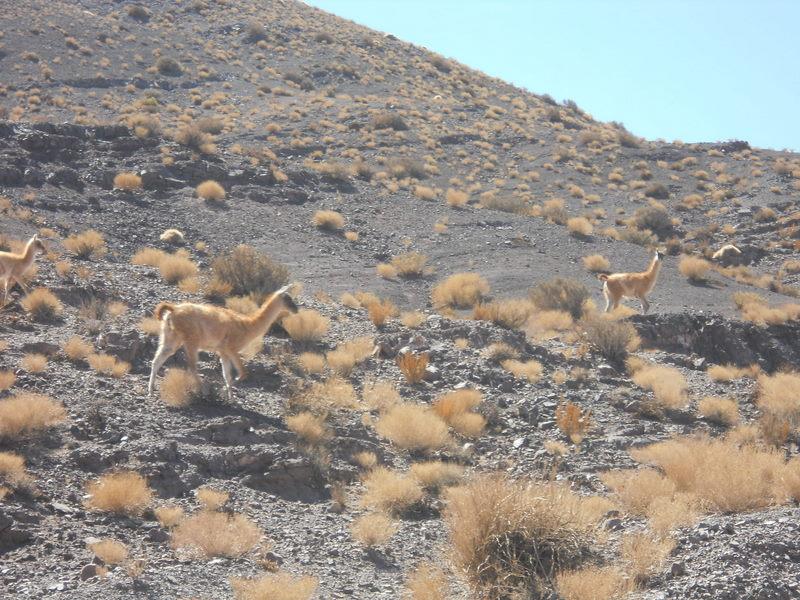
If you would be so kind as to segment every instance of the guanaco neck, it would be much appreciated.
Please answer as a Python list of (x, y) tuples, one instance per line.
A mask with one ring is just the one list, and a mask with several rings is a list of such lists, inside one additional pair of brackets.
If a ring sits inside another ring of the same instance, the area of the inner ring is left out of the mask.
[(645, 272), (648, 279), (651, 285), (655, 282), (661, 267), (661, 259), (660, 261), (657, 255), (652, 259), (647, 271)]
[(259, 309), (254, 313), (248, 317), (250, 329), (253, 337), (258, 336), (263, 336), (282, 312), (283, 308), (283, 304), (276, 294), (273, 295), (266, 299)]
[(30, 238), (26, 244), (21, 254), (17, 254), (16, 256), (21, 264), (23, 264), (26, 268), (33, 262), (36, 253), (34, 244), (35, 242), (35, 238)]

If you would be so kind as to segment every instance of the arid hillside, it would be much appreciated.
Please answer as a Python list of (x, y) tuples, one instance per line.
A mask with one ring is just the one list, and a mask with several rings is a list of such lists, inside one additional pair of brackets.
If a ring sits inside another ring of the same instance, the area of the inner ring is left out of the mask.
[[(0, 278), (12, 289), (0, 316), (0, 592), (7, 598), (306, 599), (310, 598), (511, 599), (702, 598), (776, 600), (800, 597), (800, 324), (800, 157), (735, 141), (695, 144), (643, 140), (619, 124), (597, 122), (573, 102), (532, 94), (418, 47), (295, 2), (242, 0), (0, 2)], [(650, 311), (632, 297), (606, 315), (602, 279), (640, 271)], [(161, 326), (180, 337), (148, 396), (148, 380)], [(181, 322), (179, 302), (203, 302), (218, 308)], [(223, 372), (237, 366), (239, 350), (246, 375), (227, 395)], [(160, 301), (169, 303), (161, 323), (153, 314)], [(199, 379), (191, 374), (195, 345), (199, 353)]]

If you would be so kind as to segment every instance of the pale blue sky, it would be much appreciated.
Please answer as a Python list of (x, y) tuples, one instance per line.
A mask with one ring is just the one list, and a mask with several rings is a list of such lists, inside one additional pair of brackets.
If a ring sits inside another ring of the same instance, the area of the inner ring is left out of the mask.
[(600, 121), (620, 121), (638, 136), (690, 142), (743, 139), (758, 147), (800, 150), (800, 0), (377, 0), (308, 0), (309, 4), (453, 58), (469, 66), (541, 94), (548, 93), (558, 100), (571, 99)]

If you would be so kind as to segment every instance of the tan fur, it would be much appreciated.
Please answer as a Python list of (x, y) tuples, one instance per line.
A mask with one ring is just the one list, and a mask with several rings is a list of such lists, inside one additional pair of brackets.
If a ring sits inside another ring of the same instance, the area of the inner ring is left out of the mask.
[(623, 297), (634, 297), (639, 299), (642, 305), (643, 314), (649, 311), (649, 303), (646, 297), (655, 285), (662, 262), (660, 253), (656, 252), (647, 270), (639, 273), (617, 273), (609, 275), (600, 275), (599, 279), (604, 282), (603, 291), (606, 301), (605, 311), (609, 312), (617, 308)]
[(161, 331), (158, 349), (153, 360), (147, 393), (152, 396), (156, 375), (165, 361), (181, 347), (185, 350), (189, 368), (197, 377), (197, 360), (200, 349), (219, 354), (229, 399), (232, 399), (232, 387), (231, 366), (235, 366), (240, 382), (246, 375), (239, 352), (253, 340), (264, 336), (274, 322), (286, 312), (296, 312), (297, 308), (288, 294), (288, 285), (270, 296), (257, 311), (250, 315), (244, 315), (228, 309), (205, 304), (187, 303), (174, 304), (162, 302), (155, 308), (155, 317), (161, 321)]
[(725, 258), (729, 255), (739, 255), (743, 252), (734, 245), (732, 244), (726, 244), (716, 251), (712, 256), (712, 260), (718, 261)]
[(36, 234), (28, 240), (22, 252), (17, 253), (13, 252), (0, 252), (0, 281), (2, 281), (4, 286), (2, 305), (5, 305), (10, 290), (9, 283), (12, 289), (15, 284), (19, 285), (25, 294), (28, 294), (28, 289), (23, 280), (23, 276), (30, 268), (33, 264), (37, 254), (46, 252), (44, 244), (39, 240)]

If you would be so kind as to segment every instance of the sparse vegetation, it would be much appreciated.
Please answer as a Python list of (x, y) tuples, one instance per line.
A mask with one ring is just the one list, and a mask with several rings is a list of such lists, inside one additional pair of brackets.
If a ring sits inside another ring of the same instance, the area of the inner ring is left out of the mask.
[(199, 184), (196, 189), (196, 193), (198, 197), (204, 200), (212, 202), (222, 202), (226, 197), (226, 193), (224, 188), (218, 183), (212, 180), (208, 180)]
[(96, 258), (102, 256), (106, 250), (106, 246), (104, 237), (100, 232), (90, 229), (78, 234), (72, 234), (63, 241), (63, 245), (68, 252), (79, 259), (85, 260), (92, 257)]
[(214, 280), (227, 286), (227, 293), (243, 296), (253, 294), (258, 301), (287, 283), (289, 276), (288, 269), (265, 254), (248, 245), (239, 245), (228, 253), (221, 255), (214, 259), (212, 266)]
[(449, 444), (451, 440), (448, 433), (447, 424), (435, 413), (428, 408), (419, 405), (398, 403), (389, 407), (376, 423), (376, 431), (382, 436), (388, 439), (400, 448), (413, 451), (431, 451), (439, 449)]
[(311, 309), (300, 309), (297, 313), (289, 315), (283, 320), (282, 324), (284, 328), (294, 340), (301, 342), (318, 342), (327, 332), (330, 324), (330, 320), (316, 311)]
[(143, 477), (134, 471), (122, 471), (104, 475), (87, 485), (87, 493), (89, 497), (85, 504), (90, 510), (128, 515), (140, 515), (149, 505), (152, 498), (152, 491)]
[(230, 582), (233, 589), (236, 600), (310, 600), (318, 588), (318, 579), (310, 576), (296, 577), (288, 573), (267, 574), (254, 579), (231, 578)]
[(339, 212), (331, 210), (319, 210), (314, 213), (312, 221), (316, 227), (323, 230), (334, 231), (340, 230), (344, 227), (345, 223), (344, 217)]
[(589, 292), (583, 284), (571, 279), (556, 278), (551, 280), (537, 284), (530, 292), (530, 298), (534, 305), (542, 310), (560, 310), (568, 313), (576, 320), (582, 315), (584, 304), (589, 297)]
[(172, 536), (172, 545), (176, 548), (184, 548), (194, 552), (205, 558), (220, 557), (239, 557), (252, 550), (261, 539), (262, 533), (256, 525), (244, 516), (239, 514), (227, 514), (205, 510), (184, 519), (174, 528)]
[(0, 438), (11, 439), (16, 439), (26, 435), (44, 431), (62, 422), (66, 417), (66, 413), (63, 407), (46, 395), (28, 392), (21, 392), (0, 401)]
[(489, 292), (490, 288), (488, 282), (482, 277), (475, 273), (456, 273), (434, 287), (431, 295), (434, 305), (438, 307), (470, 308), (483, 299)]
[(171, 368), (166, 373), (161, 383), (159, 393), (162, 400), (166, 405), (176, 408), (184, 407), (189, 405), (199, 392), (199, 383), (196, 377), (191, 373), (185, 370), (176, 368)]
[(51, 321), (60, 316), (63, 311), (63, 306), (59, 299), (51, 292), (45, 288), (35, 288), (19, 302), (23, 308), (35, 321), (46, 322)]

